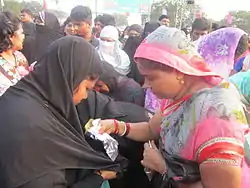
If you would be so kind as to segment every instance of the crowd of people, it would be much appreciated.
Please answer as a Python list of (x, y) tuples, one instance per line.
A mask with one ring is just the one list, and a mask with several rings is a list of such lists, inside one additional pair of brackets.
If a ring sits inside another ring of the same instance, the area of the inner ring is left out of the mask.
[[(195, 18), (190, 32), (185, 27), (181, 30), (170, 26), (172, 22), (167, 15), (160, 16), (159, 20), (147, 22), (144, 26), (137, 24), (130, 25), (123, 31), (117, 30), (114, 16), (107, 14), (97, 15), (92, 26), (92, 10), (84, 6), (76, 6), (71, 11), (70, 15), (61, 26), (54, 13), (43, 11), (34, 16), (29, 9), (23, 9), (19, 17), (7, 11), (0, 13), (0, 118), (1, 122), (0, 141), (0, 187), (7, 188), (125, 188), (250, 188), (250, 59), (248, 34), (239, 28), (220, 26), (211, 23), (205, 18)], [(119, 144), (117, 157), (113, 160), (107, 151), (107, 143), (94, 137), (88, 132), (87, 125), (95, 119), (99, 119), (98, 135), (109, 135)]]

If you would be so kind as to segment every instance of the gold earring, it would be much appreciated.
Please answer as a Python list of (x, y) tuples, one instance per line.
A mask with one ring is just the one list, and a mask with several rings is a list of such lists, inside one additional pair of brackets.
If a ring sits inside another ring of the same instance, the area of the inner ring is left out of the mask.
[(176, 79), (181, 82), (179, 83), (182, 85), (185, 83), (183, 77), (178, 77)]

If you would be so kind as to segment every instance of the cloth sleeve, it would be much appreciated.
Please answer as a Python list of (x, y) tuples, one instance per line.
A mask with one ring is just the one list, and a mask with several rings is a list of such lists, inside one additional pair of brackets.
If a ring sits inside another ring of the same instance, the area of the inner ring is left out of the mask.
[(194, 144), (195, 156), (196, 161), (200, 163), (214, 163), (226, 165), (242, 166), (242, 161), (244, 157), (244, 132), (240, 124), (226, 120), (218, 118), (210, 118), (212, 119), (207, 119), (200, 123), (196, 131), (195, 136)]

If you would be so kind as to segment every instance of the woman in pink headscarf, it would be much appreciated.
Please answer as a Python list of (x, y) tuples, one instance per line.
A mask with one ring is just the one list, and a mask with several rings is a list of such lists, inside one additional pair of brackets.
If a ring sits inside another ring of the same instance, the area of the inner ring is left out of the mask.
[(244, 136), (247, 125), (246, 119), (239, 95), (235, 87), (230, 84), (225, 82), (221, 83), (222, 79), (208, 68), (203, 59), (199, 57), (193, 46), (186, 37), (184, 33), (177, 29), (162, 26), (148, 36), (144, 42), (138, 47), (135, 57), (140, 73), (145, 76), (146, 85), (151, 88), (156, 97), (169, 99), (171, 103), (167, 105), (163, 105), (160, 113), (155, 114), (149, 122), (135, 123), (126, 123), (113, 120), (102, 120), (100, 132), (115, 133), (129, 138), (134, 140), (147, 142), (151, 140), (159, 139), (159, 150), (152, 141), (145, 144), (145, 148), (142, 163), (145, 167), (159, 174), (157, 182), (162, 182), (161, 187), (169, 187), (190, 188), (197, 187), (216, 188), (246, 188), (250, 187), (250, 173), (244, 157)]

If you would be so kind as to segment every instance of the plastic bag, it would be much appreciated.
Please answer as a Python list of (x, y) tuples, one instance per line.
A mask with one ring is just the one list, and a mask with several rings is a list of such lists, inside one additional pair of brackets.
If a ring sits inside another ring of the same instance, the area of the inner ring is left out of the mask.
[[(97, 119), (95, 120), (91, 120), (87, 123), (85, 127), (87, 132), (90, 133), (91, 138), (94, 139), (98, 140), (102, 142), (104, 146), (104, 148), (107, 154), (112, 161), (115, 161), (118, 155), (118, 142), (108, 134), (107, 133), (101, 134), (99, 134), (99, 130), (101, 126), (100, 124), (100, 120), (102, 119)], [(90, 125), (91, 123), (92, 125), (92, 126)]]

